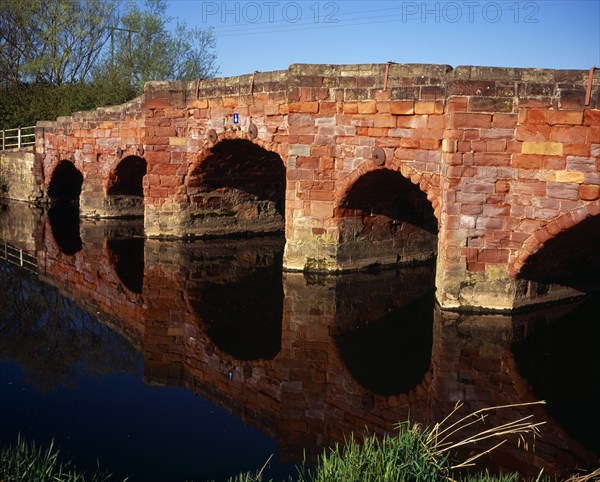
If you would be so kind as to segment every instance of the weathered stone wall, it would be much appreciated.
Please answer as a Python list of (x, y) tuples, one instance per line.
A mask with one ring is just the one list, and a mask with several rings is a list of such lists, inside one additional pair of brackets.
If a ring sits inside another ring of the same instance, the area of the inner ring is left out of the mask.
[(144, 149), (142, 144), (144, 121), (141, 115), (141, 99), (139, 98), (120, 106), (100, 108), (94, 111), (76, 113), (71, 116), (60, 117), (54, 122), (38, 122), (36, 129), (36, 167), (34, 171), (36, 183), (47, 193), (57, 166), (63, 161), (70, 163), (80, 172), (83, 178), (79, 200), (80, 211), (83, 216), (100, 217), (111, 217), (123, 215), (122, 206), (108, 195), (107, 191), (114, 181), (119, 163), (128, 156), (142, 156)]
[[(80, 114), (38, 127), (37, 154), (41, 160), (40, 183), (47, 186), (56, 162), (69, 159), (84, 175), (81, 209), (84, 215), (110, 215), (120, 204), (105, 201), (119, 162), (124, 156), (143, 156), (148, 168), (143, 180), (146, 236), (153, 237), (189, 237), (277, 231), (286, 228), (284, 265), (287, 270), (335, 271), (420, 261), (437, 255), (437, 297), (444, 308), (476, 308), (505, 310), (582, 293), (580, 289), (543, 287), (538, 281), (517, 279), (530, 256), (563, 231), (600, 212), (600, 72), (592, 76), (589, 105), (585, 105), (588, 71), (578, 71), (432, 65), (361, 65), (292, 65), (288, 70), (197, 82), (154, 82), (147, 84), (144, 96), (129, 105)], [(408, 219), (389, 208), (395, 201), (414, 207)], [(285, 184), (285, 199), (277, 197)]]
[(584, 106), (588, 73), (583, 71), (458, 67), (447, 85), (447, 123), (444, 135), (442, 177), (442, 212), (439, 245), (437, 286), (443, 307), (481, 307), (509, 309), (537, 301), (577, 294), (574, 290), (557, 292), (551, 289), (545, 297), (539, 295), (536, 283), (514, 280), (528, 257), (539, 249), (545, 241), (586, 218), (600, 213), (600, 127), (599, 94), (600, 76), (595, 72), (590, 105)]
[[(367, 173), (381, 169), (399, 172), (422, 190), (431, 203), (433, 212), (439, 214), (439, 168), (444, 124), (444, 78), (451, 69), (447, 66), (419, 65), (390, 65), (386, 82), (386, 65), (311, 66), (295, 65), (290, 67), (290, 73), (298, 86), (290, 91), (289, 106), (290, 134), (298, 133), (290, 143), (291, 152), (288, 158), (288, 186), (286, 266), (291, 269), (317, 269), (324, 270), (357, 269), (374, 263), (389, 264), (390, 259), (402, 258), (397, 243), (368, 252), (354, 248), (354, 232), (363, 232), (366, 223), (346, 211), (344, 202), (353, 185)], [(387, 188), (384, 180), (374, 190)], [(416, 259), (406, 255), (402, 261)], [(431, 256), (434, 250), (429, 249), (425, 256)], [(349, 226), (358, 220), (358, 226)]]
[[(281, 156), (279, 169), (274, 163), (272, 168), (280, 171), (278, 184), (285, 185), (284, 160), (287, 156), (287, 141), (279, 136), (287, 133), (287, 120), (280, 108), (286, 101), (287, 92), (286, 71), (222, 79), (207, 80), (200, 83), (148, 83), (145, 92), (144, 115), (146, 119), (145, 141), (146, 155), (150, 167), (145, 180), (146, 211), (145, 216), (146, 232), (148, 236), (169, 236), (173, 237), (219, 235), (246, 232), (270, 232), (283, 230), (283, 213), (276, 213), (274, 203), (248, 194), (247, 179), (236, 189), (231, 187), (231, 177), (237, 177), (235, 171), (242, 149), (235, 149), (232, 153), (224, 152), (225, 160), (217, 156), (216, 163), (223, 163), (235, 172), (209, 183), (202, 179), (214, 170), (215, 147), (224, 141), (252, 141), (256, 146)], [(246, 160), (246, 164), (255, 164), (245, 169), (244, 176), (259, 180), (267, 176), (259, 158)], [(256, 138), (249, 134), (251, 123), (256, 129)], [(238, 123), (234, 124), (234, 112), (238, 115)]]
[(0, 198), (5, 198), (22, 201), (35, 201), (41, 194), (37, 188), (32, 175), (34, 167), (34, 154), (33, 149), (25, 149), (0, 151)]

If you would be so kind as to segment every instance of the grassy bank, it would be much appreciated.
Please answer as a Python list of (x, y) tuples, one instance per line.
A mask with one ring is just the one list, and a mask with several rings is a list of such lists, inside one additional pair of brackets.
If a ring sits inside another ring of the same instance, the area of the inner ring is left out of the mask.
[(0, 482), (102, 482), (113, 480), (109, 474), (98, 471), (94, 473), (84, 473), (77, 470), (70, 461), (62, 457), (59, 450), (52, 444), (46, 448), (39, 447), (33, 442), (26, 442), (19, 438), (16, 445), (0, 449)]
[[(526, 448), (528, 439), (538, 437), (538, 427), (545, 422), (532, 422), (529, 416), (491, 428), (483, 426), (490, 411), (514, 407), (496, 407), (480, 410), (462, 417), (456, 416), (461, 406), (457, 406), (454, 412), (432, 428), (426, 428), (407, 422), (398, 425), (396, 433), (384, 437), (368, 436), (360, 444), (351, 437), (343, 447), (338, 445), (323, 453), (314, 469), (301, 465), (295, 478), (291, 476), (286, 482), (464, 482), (515, 482), (525, 480), (540, 482), (588, 482), (600, 480), (600, 469), (590, 474), (573, 476), (561, 479), (545, 476), (541, 473), (536, 477), (525, 479), (517, 473), (494, 475), (484, 472), (469, 474), (464, 470), (473, 466), (475, 461), (504, 443), (511, 436), (517, 436)], [(82, 473), (77, 471), (70, 462), (62, 461), (58, 450), (51, 446), (45, 449), (20, 440), (14, 447), (0, 449), (0, 482), (26, 481), (31, 482), (102, 482), (116, 480), (106, 473)], [(268, 462), (258, 473), (245, 473), (232, 478), (229, 482), (273, 482), (268, 476)], [(464, 460), (457, 460), (455, 450), (481, 442), (490, 442), (485, 449), (481, 449)]]

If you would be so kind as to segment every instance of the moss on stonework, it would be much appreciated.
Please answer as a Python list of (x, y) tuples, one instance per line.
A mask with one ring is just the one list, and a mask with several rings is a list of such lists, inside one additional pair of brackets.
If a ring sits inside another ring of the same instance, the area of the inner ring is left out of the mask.
[(321, 272), (328, 271), (328, 267), (329, 263), (325, 259), (321, 258), (314, 258), (308, 257), (304, 266), (304, 271), (313, 272)]

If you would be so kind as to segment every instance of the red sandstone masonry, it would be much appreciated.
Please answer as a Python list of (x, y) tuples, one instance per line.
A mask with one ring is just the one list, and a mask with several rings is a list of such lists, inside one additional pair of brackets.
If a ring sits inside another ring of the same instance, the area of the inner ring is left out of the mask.
[[(327, 269), (337, 269), (335, 241), (340, 238), (344, 216), (335, 214), (347, 193), (364, 174), (381, 169), (397, 171), (419, 187), (433, 205), (440, 229), (439, 251), (461, 252), (469, 239), (480, 239), (475, 260), (460, 257), (451, 263), (438, 260), (438, 293), (449, 306), (460, 298), (460, 283), (478, 272), (477, 283), (485, 285), (494, 273), (518, 274), (534, 244), (521, 244), (546, 226), (571, 213), (592, 213), (588, 206), (598, 200), (600, 179), (600, 74), (594, 75), (590, 106), (583, 106), (588, 70), (576, 71), (391, 64), (385, 80), (386, 65), (292, 65), (288, 70), (204, 81), (197, 83), (159, 82), (148, 84), (143, 98), (124, 106), (81, 114), (38, 125), (36, 173), (40, 184), (46, 187), (58, 160), (67, 159), (83, 172), (90, 199), (103, 193), (121, 158), (141, 147), (149, 170), (144, 185), (147, 235), (181, 235), (179, 213), (185, 211), (194, 188), (189, 174), (203, 162), (215, 144), (226, 139), (246, 139), (280, 155), (286, 167), (286, 266), (291, 269), (304, 269), (307, 257), (318, 256)], [(482, 255), (502, 249), (502, 256), (495, 262)], [(373, 160), (376, 148), (381, 148), (384, 158), (381, 166)], [(207, 139), (211, 129), (217, 133), (216, 143)], [(256, 139), (249, 136), (250, 125), (256, 126)], [(233, 124), (233, 113), (239, 114), (239, 124)]]

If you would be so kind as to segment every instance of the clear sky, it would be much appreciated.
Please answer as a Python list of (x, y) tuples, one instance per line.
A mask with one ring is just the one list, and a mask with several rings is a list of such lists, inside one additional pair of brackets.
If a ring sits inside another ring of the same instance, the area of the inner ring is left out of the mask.
[(229, 1), (169, 0), (169, 14), (187, 23), (189, 27), (212, 28), (216, 39), (220, 77), (285, 69), (292, 63), (322, 63), (327, 64), (384, 63), (389, 60), (399, 63), (429, 63), (457, 65), (472, 65), (585, 69), (600, 65), (600, 0), (538, 0), (534, 1), (500, 0), (415, 1), (303, 0), (249, 0)]

